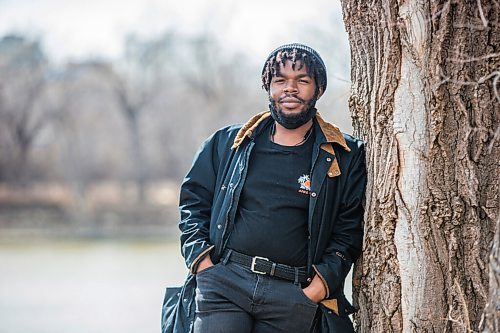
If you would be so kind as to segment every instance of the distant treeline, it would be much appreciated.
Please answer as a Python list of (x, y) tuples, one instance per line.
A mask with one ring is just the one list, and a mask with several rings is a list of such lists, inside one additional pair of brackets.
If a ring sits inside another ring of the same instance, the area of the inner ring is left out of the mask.
[[(243, 122), (253, 114), (267, 108), (267, 96), (261, 88), (260, 73), (263, 59), (257, 59), (243, 50), (228, 52), (211, 35), (185, 36), (172, 31), (152, 40), (143, 40), (133, 37), (126, 39), (124, 56), (115, 62), (92, 60), (55, 65), (47, 56), (39, 41), (16, 35), (3, 36), (0, 40), (0, 184), (17, 187), (42, 182), (59, 183), (82, 195), (92, 184), (110, 181), (137, 185), (137, 200), (143, 200), (148, 184), (164, 180), (180, 181), (188, 168), (194, 153), (203, 139), (216, 129), (230, 123)], [(327, 94), (318, 105), (322, 113), (342, 127), (349, 129), (349, 118), (346, 106), (349, 84), (335, 78), (348, 76), (348, 69), (345, 65), (341, 71), (330, 71), (331, 77)], [(348, 50), (333, 46), (325, 48), (323, 55), (328, 65), (342, 59), (341, 65), (348, 63)], [(329, 45), (319, 33), (322, 45)]]

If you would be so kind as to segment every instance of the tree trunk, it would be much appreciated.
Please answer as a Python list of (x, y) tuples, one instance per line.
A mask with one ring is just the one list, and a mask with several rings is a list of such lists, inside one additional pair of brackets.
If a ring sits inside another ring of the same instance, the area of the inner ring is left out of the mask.
[[(499, 211), (499, 164), (500, 158), (499, 131), (500, 80), (499, 61), (499, 2), (482, 0), (426, 1), (383, 0), (379, 1), (342, 0), (344, 19), (350, 42), (352, 63), (350, 107), (356, 134), (366, 142), (367, 150), (368, 185), (366, 199), (364, 254), (357, 265), (354, 280), (355, 300), (360, 309), (356, 317), (358, 332), (469, 332), (479, 330), (485, 306), (494, 295), (489, 290), (490, 251)], [(498, 307), (492, 307), (493, 317), (498, 319)], [(491, 257), (498, 265), (498, 249)], [(498, 279), (498, 270), (492, 273)]]
[(146, 169), (146, 160), (144, 154), (144, 149), (140, 131), (140, 123), (139, 125), (141, 110), (139, 109), (133, 109), (129, 106), (126, 116), (131, 142), (131, 153), (135, 183), (137, 190), (137, 203), (142, 204), (145, 202), (146, 184), (147, 180)]

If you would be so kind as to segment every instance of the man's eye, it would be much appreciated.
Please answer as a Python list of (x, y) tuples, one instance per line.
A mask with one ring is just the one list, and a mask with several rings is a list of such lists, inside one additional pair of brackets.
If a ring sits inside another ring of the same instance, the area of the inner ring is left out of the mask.
[(299, 80), (299, 82), (305, 84), (309, 84), (310, 82), (310, 81), (306, 79), (303, 79)]
[(282, 83), (286, 80), (282, 79), (277, 79), (273, 81), (276, 83)]

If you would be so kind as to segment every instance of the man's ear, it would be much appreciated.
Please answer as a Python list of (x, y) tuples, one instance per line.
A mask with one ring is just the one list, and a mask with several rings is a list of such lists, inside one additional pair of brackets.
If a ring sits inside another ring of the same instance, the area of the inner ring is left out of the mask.
[(321, 88), (318, 88), (318, 95), (317, 100), (319, 100), (323, 94), (324, 91), (323, 88), (319, 87)]

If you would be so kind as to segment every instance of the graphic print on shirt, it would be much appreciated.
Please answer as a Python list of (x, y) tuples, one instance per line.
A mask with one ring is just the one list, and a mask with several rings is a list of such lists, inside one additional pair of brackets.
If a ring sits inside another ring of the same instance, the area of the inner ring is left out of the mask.
[(305, 174), (298, 178), (298, 183), (300, 184), (300, 188), (298, 191), (299, 193), (303, 193), (304, 194), (309, 195), (310, 191), (310, 184), (311, 186), (310, 176)]

